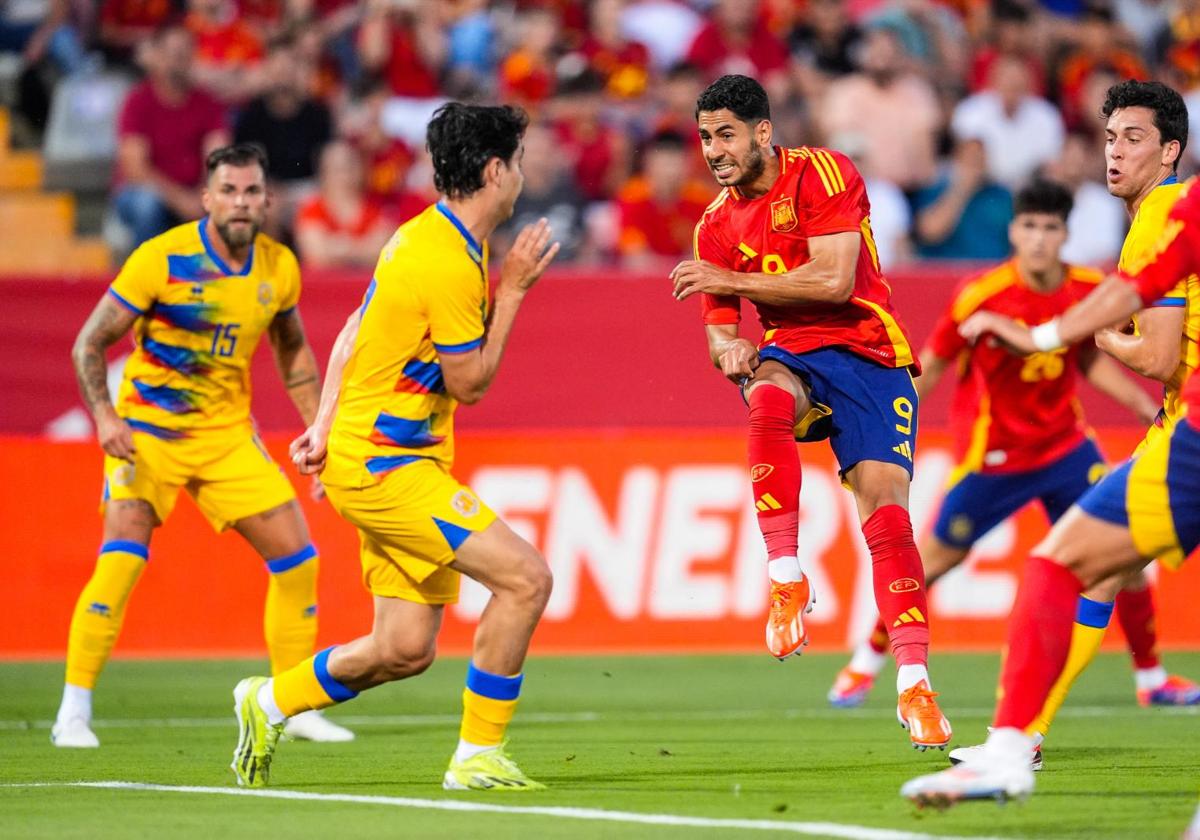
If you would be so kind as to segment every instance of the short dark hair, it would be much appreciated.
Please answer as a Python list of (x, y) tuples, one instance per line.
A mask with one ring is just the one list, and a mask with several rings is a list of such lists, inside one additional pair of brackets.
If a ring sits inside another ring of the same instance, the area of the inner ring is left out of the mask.
[(1073, 207), (1073, 196), (1066, 186), (1056, 181), (1037, 179), (1019, 190), (1014, 199), (1013, 211), (1014, 217), (1024, 213), (1040, 213), (1058, 215), (1065, 223)]
[(268, 170), (268, 158), (264, 147), (257, 143), (238, 143), (217, 148), (210, 152), (206, 159), (206, 178), (211, 177), (218, 167), (225, 164), (237, 167), (257, 165), (261, 168), (265, 176)]
[[(1163, 145), (1176, 140), (1180, 145), (1180, 158), (1187, 144), (1189, 125), (1187, 107), (1181, 95), (1173, 89), (1157, 81), (1148, 82), (1135, 80), (1127, 80), (1114, 85), (1108, 89), (1101, 111), (1101, 116), (1107, 121), (1116, 110), (1131, 107), (1145, 107), (1154, 112), (1154, 124), (1159, 131)], [(1177, 157), (1174, 168), (1179, 166)]]
[(431, 155), (434, 171), (434, 185), (439, 192), (451, 198), (466, 198), (484, 187), (483, 171), (489, 160), (496, 157), (508, 164), (516, 153), (528, 123), (528, 115), (520, 108), (508, 105), (494, 106), (472, 105), (450, 101), (436, 110), (427, 128), (427, 147)]
[(756, 124), (761, 121), (770, 119), (770, 108), (768, 96), (762, 86), (754, 79), (741, 75), (724, 75), (708, 86), (698, 99), (694, 116), (698, 118), (700, 112), (728, 109), (740, 120), (748, 124)]

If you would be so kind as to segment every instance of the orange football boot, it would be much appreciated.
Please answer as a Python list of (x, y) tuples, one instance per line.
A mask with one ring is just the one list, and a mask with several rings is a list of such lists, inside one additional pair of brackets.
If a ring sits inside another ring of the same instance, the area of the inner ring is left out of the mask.
[(781, 583), (771, 581), (769, 614), (766, 629), (766, 641), (769, 652), (780, 660), (799, 654), (809, 639), (803, 623), (803, 615), (812, 611), (815, 598), (807, 578), (802, 576), (800, 581)]
[(952, 736), (952, 730), (949, 722), (939, 709), (935, 699), (938, 695), (930, 689), (927, 681), (922, 680), (899, 695), (897, 707), (897, 717), (902, 727), (908, 731), (913, 748), (922, 751), (934, 747), (944, 750)]

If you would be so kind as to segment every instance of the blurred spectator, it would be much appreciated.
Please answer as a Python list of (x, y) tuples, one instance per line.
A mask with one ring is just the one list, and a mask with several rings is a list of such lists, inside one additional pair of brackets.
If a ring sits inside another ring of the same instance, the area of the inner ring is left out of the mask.
[(1016, 55), (1000, 55), (992, 65), (988, 88), (965, 99), (958, 104), (951, 119), (951, 128), (955, 136), (977, 138), (983, 141), (986, 152), (989, 177), (1014, 192), (1027, 181), (1037, 168), (1057, 158), (1062, 149), (1064, 130), (1061, 115), (1051, 103), (1032, 94), (1032, 81), (1027, 63)]
[(859, 49), (863, 34), (861, 29), (850, 18), (843, 0), (811, 0), (803, 6), (803, 19), (792, 31), (790, 41), (792, 55), (805, 67), (811, 68), (826, 77), (833, 78), (849, 74), (855, 71), (854, 53)]
[(554, 92), (556, 48), (559, 40), (559, 20), (549, 8), (533, 7), (519, 13), (514, 26), (514, 48), (499, 65), (499, 91), (502, 99), (514, 100), (528, 108), (535, 106), (547, 99)]
[(377, 261), (380, 251), (395, 229), (379, 204), (365, 194), (363, 162), (355, 148), (342, 140), (326, 145), (320, 156), (320, 191), (302, 204), (296, 217), (296, 241), (304, 265), (315, 267), (371, 267)]
[(1151, 57), (1153, 53), (1157, 36), (1168, 22), (1173, 4), (1169, 4), (1163, 0), (1114, 0), (1113, 6), (1117, 22), (1126, 30), (1132, 34), (1143, 57)]
[(968, 79), (968, 87), (973, 93), (982, 90), (989, 84), (993, 64), (1002, 56), (1014, 56), (1024, 61), (1029, 70), (1032, 93), (1043, 97), (1046, 93), (1046, 78), (1045, 67), (1035, 48), (1036, 43), (1031, 14), (1027, 6), (1017, 0), (1000, 0), (992, 5), (990, 36), (990, 42), (977, 50), (972, 59)]
[(99, 16), (100, 20), (100, 45), (107, 61), (122, 64), (132, 64), (134, 60), (134, 50), (140, 44), (148, 41), (155, 32), (181, 11), (181, 0), (101, 0)]
[(265, 92), (250, 102), (241, 113), (235, 126), (235, 141), (258, 143), (266, 150), (269, 162), (267, 176), (273, 199), (273, 211), (269, 219), (270, 233), (276, 237), (289, 225), (299, 201), (312, 191), (317, 162), (322, 148), (332, 139), (332, 118), (326, 105), (310, 96), (308, 91), (309, 75), (298, 62), (293, 44), (285, 40), (272, 45), (264, 66)]
[(642, 265), (664, 259), (681, 259), (690, 253), (696, 224), (713, 197), (713, 189), (691, 177), (686, 154), (686, 138), (673, 132), (662, 132), (652, 137), (644, 152), (641, 174), (630, 179), (618, 193), (617, 202), (619, 218), (618, 252), (623, 262), (629, 265)]
[(495, 72), (496, 56), (496, 32), (488, 6), (488, 0), (451, 0), (445, 4), (448, 18), (446, 29), (447, 52), (446, 56), (447, 88), (460, 92), (488, 89)]
[(1114, 23), (1113, 12), (1109, 6), (1094, 2), (1087, 6), (1081, 19), (1073, 28), (1078, 37), (1078, 45), (1062, 62), (1056, 74), (1058, 98), (1066, 123), (1070, 126), (1092, 119), (1094, 115), (1085, 113), (1082, 108), (1083, 90), (1088, 77), (1097, 69), (1109, 68), (1123, 79), (1147, 79), (1147, 71), (1138, 56), (1124, 45), (1121, 31)]
[(524, 137), (524, 152), (521, 165), (524, 176), (524, 187), (515, 204), (512, 217), (493, 236), (492, 242), (497, 254), (506, 252), (519, 229), (543, 217), (549, 219), (553, 240), (561, 243), (559, 259), (564, 262), (574, 261), (590, 256), (584, 226), (585, 205), (570, 170), (557, 152), (557, 143), (552, 128), (542, 123), (531, 123)]
[(368, 195), (391, 211), (405, 189), (406, 178), (414, 162), (414, 153), (408, 145), (384, 131), (382, 116), (389, 92), (385, 84), (381, 83), (366, 92), (363, 97), (344, 108), (341, 114), (340, 133), (356, 147), (362, 157), (365, 167), (365, 188)]
[(359, 31), (359, 52), (363, 69), (370, 74), (376, 74), (386, 78), (395, 96), (418, 99), (434, 97), (439, 94), (438, 73), (444, 60), (446, 45), (438, 14), (438, 4), (411, 0), (365, 0), (367, 10)]
[(711, 178), (711, 173), (700, 151), (695, 114), (696, 102), (706, 86), (704, 77), (696, 66), (681, 62), (671, 68), (653, 88), (656, 94), (655, 109), (656, 117), (648, 133), (673, 132), (687, 138), (686, 153), (690, 170), (694, 176), (707, 180)]
[(198, 191), (203, 178), (203, 164), (206, 153), (228, 142), (223, 106), (212, 97), (192, 84), (190, 74), (193, 65), (194, 41), (187, 29), (174, 25), (158, 31), (144, 50), (147, 79), (131, 90), (118, 119), (118, 169), (113, 207), (121, 221), (130, 228), (135, 246), (183, 220), (198, 217), (202, 212)]
[(575, 180), (584, 198), (590, 202), (612, 197), (629, 174), (629, 148), (624, 136), (603, 120), (604, 96), (604, 81), (591, 70), (584, 71), (563, 81), (552, 105), (560, 151), (573, 166)]
[(1091, 134), (1073, 132), (1067, 136), (1060, 158), (1046, 167), (1045, 175), (1066, 185), (1073, 195), (1074, 205), (1068, 219), (1068, 239), (1062, 250), (1062, 259), (1071, 264), (1108, 267), (1116, 264), (1128, 224), (1128, 218), (1122, 201), (1109, 193), (1104, 183), (1104, 159), (1101, 148), (1094, 146)]
[(188, 0), (188, 13), (184, 23), (192, 33), (196, 41), (194, 80), (215, 96), (227, 102), (243, 102), (256, 93), (261, 81), (257, 74), (246, 72), (263, 58), (263, 44), (253, 29), (240, 16), (235, 0)]
[(42, 23), (51, 13), (49, 0), (4, 0), (0, 5), (0, 52), (15, 53), (23, 53), (34, 34)]
[(915, 59), (931, 74), (933, 81), (939, 85), (956, 88), (968, 69), (967, 34), (960, 17), (948, 4), (933, 0), (906, 0), (902, 2), (885, 4), (867, 18), (866, 22), (871, 28), (883, 27), (895, 32), (904, 52)]
[[(49, 0), (48, 7), (23, 48), (23, 58), (28, 65), (35, 65), (48, 57), (61, 73), (72, 73), (83, 69), (88, 63), (83, 41), (93, 22), (94, 10), (91, 3), (81, 0)], [(4, 50), (3, 20), (5, 11), (0, 11), (0, 51)], [(3, 6), (5, 10), (23, 5), (11, 2)], [(31, 5), (40, 5), (40, 0), (36, 0)]]
[(828, 138), (843, 133), (859, 134), (865, 141), (864, 161), (874, 174), (908, 190), (929, 182), (936, 176), (936, 139), (942, 127), (942, 113), (933, 88), (926, 80), (907, 70), (907, 59), (895, 34), (886, 28), (873, 28), (867, 33), (862, 50), (860, 71), (837, 79), (830, 84), (816, 116), (823, 135)]
[(918, 191), (912, 199), (916, 213), (917, 255), (922, 258), (957, 260), (1001, 260), (1010, 253), (1007, 228), (1012, 218), (1012, 197), (1008, 190), (988, 180), (984, 145), (977, 139), (959, 138), (955, 146), (952, 157), (932, 184)]
[(859, 134), (843, 134), (831, 138), (830, 146), (846, 154), (855, 164), (863, 178), (870, 206), (870, 224), (880, 265), (885, 271), (909, 259), (912, 254), (911, 232), (912, 228), (912, 212), (908, 201), (902, 190), (893, 182), (875, 176), (864, 159), (865, 141)]
[(647, 48), (641, 43), (627, 39), (621, 31), (621, 13), (626, 0), (593, 0), (589, 9), (589, 29), (579, 51), (593, 70), (605, 80), (608, 93), (620, 99), (631, 99), (639, 97), (646, 91), (649, 75), (650, 54)]
[(645, 45), (649, 51), (654, 65), (661, 69), (673, 66), (685, 58), (689, 48), (704, 22), (697, 12), (679, 0), (634, 0), (627, 4), (621, 15), (621, 25), (624, 36)]
[(759, 0), (716, 0), (709, 20), (699, 31), (688, 49), (687, 60), (699, 67), (713, 79), (726, 74), (741, 74), (753, 77), (760, 82), (774, 101), (781, 102), (790, 97), (789, 54), (786, 45), (768, 29), (760, 13), (761, 7)]

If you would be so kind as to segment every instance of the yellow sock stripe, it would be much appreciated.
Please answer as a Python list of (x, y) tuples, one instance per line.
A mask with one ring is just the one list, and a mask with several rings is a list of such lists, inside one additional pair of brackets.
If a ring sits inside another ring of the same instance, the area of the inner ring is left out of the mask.
[(1048, 732), (1057, 713), (1065, 701), (1070, 689), (1078, 677), (1087, 667), (1098, 653), (1105, 634), (1105, 628), (1090, 627), (1076, 622), (1073, 627), (1067, 663), (1048, 695), (1043, 707), (1037, 718), (1028, 727), (1027, 732), (1038, 732), (1045, 736)]

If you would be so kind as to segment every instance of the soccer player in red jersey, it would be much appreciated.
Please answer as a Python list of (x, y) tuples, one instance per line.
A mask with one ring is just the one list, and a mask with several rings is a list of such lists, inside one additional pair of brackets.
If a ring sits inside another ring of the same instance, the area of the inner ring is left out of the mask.
[[(704, 156), (722, 190), (695, 228), (694, 259), (679, 263), (671, 273), (677, 300), (700, 294), (711, 360), (739, 386), (749, 407), (749, 470), (760, 527), (767, 547), (771, 598), (765, 639), (770, 653), (781, 659), (799, 653), (808, 640), (803, 618), (815, 598), (798, 556), (798, 515), (801, 468), (795, 441), (829, 440), (846, 486), (854, 493), (873, 568), (874, 591), (897, 661), (898, 717), (916, 748), (946, 747), (952, 728), (938, 708), (927, 670), (929, 635), (924, 575), (907, 510), (917, 418), (917, 396), (911, 374), (919, 369), (904, 331), (896, 319), (876, 255), (863, 180), (847, 157), (830, 149), (773, 147), (769, 103), (762, 86), (746, 76), (724, 75), (698, 97), (696, 116)], [(765, 331), (758, 345), (739, 335), (740, 299), (754, 303)]]
[[(1073, 204), (1070, 192), (1060, 184), (1039, 180), (1017, 192), (1009, 237), (1015, 253), (1011, 259), (962, 283), (919, 357), (923, 373), (917, 382), (918, 399), (924, 399), (953, 365), (958, 369), (951, 415), (959, 457), (932, 531), (920, 545), (927, 587), (963, 562), (978, 539), (1033, 500), (1038, 500), (1053, 523), (1106, 471), (1104, 459), (1091, 437), (1078, 403), (1076, 370), (1082, 370), (1090, 383), (1136, 413), (1147, 425), (1156, 416), (1158, 405), (1089, 340), (1059, 350), (1020, 359), (992, 341), (968, 345), (957, 332), (960, 324), (975, 311), (997, 312), (1032, 324), (1050, 319), (1087, 295), (1104, 276), (1098, 271), (1064, 264), (1059, 255), (1067, 237), (1067, 219)], [(862, 704), (886, 658), (887, 628), (882, 620), (838, 676), (828, 696), (835, 707), (854, 707)]]
[[(1031, 762), (1033, 739), (1026, 734), (1066, 665), (1077, 600), (1082, 592), (1108, 578), (1141, 569), (1153, 559), (1176, 569), (1200, 543), (1200, 378), (1190, 376), (1181, 395), (1188, 412), (1167, 435), (1155, 437), (1144, 449), (1098, 482), (1061, 518), (1032, 553), (1014, 605), (993, 730), (984, 746), (968, 760), (948, 770), (912, 779), (901, 788), (901, 794), (919, 803), (943, 805), (966, 799), (1025, 797), (1034, 789)], [(1143, 260), (1125, 267), (1064, 314), (1031, 329), (997, 313), (979, 312), (964, 322), (959, 331), (970, 342), (990, 333), (1022, 354), (1052, 351), (1084, 339), (1103, 327), (1123, 325), (1136, 312), (1161, 298), (1183, 278), (1200, 270), (1200, 191), (1193, 180), (1174, 206), (1158, 243)]]

